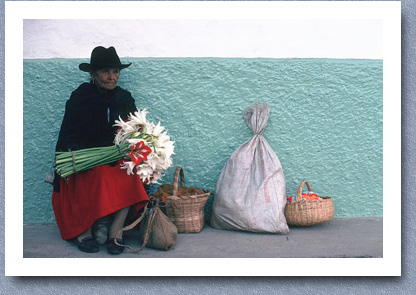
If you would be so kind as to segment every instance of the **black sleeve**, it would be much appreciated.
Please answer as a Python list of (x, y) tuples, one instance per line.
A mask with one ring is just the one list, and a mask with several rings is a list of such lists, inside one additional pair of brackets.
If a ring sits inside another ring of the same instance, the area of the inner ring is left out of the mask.
[(137, 109), (134, 98), (132, 97), (131, 93), (123, 89), (118, 89), (120, 90), (115, 93), (114, 105), (112, 105), (111, 121), (113, 122), (119, 119), (120, 118), (125, 121), (130, 113), (134, 113)]
[(73, 92), (70, 99), (66, 102), (65, 112), (60, 131), (56, 148), (57, 151), (61, 151), (76, 150), (81, 149), (86, 147), (82, 144), (83, 138), (83, 134), (84, 130), (88, 127), (91, 109), (90, 105), (84, 97), (75, 96)]
[(137, 111), (137, 107), (136, 107), (134, 99), (131, 96), (131, 100), (129, 100), (129, 102), (127, 104), (126, 108), (128, 111), (128, 113), (135, 113), (133, 112)]

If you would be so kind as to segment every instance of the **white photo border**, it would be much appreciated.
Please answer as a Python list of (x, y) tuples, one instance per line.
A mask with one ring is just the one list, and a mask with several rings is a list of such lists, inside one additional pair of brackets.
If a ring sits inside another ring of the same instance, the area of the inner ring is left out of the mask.
[[(5, 220), (5, 275), (10, 276), (271, 276), (401, 276), (401, 3), (397, 1), (363, 2), (350, 1), (332, 2), (286, 2), (264, 1), (172, 2), (168, 1), (146, 2), (99, 2), (42, 2), (6, 1), (5, 6)], [(73, 258), (69, 259), (47, 258), (23, 258), (23, 75), (23, 19), (114, 19), (121, 15), (126, 19), (377, 19), (383, 21), (383, 181), (383, 200), (383, 258), (308, 258), (304, 259), (274, 258), (261, 259), (247, 258), (230, 259), (226, 258), (157, 259), (141, 258), (139, 268), (136, 260), (119, 258), (107, 259)], [(388, 198), (384, 196), (396, 196)]]

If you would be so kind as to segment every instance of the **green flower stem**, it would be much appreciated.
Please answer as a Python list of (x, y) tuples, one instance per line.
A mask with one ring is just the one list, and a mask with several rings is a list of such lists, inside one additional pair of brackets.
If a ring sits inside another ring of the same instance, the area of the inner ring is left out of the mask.
[(100, 165), (108, 164), (122, 159), (127, 157), (127, 152), (129, 148), (129, 143), (125, 143), (120, 145), (120, 149), (115, 146), (91, 148), (79, 150), (74, 151), (74, 158), (71, 151), (65, 152), (56, 152), (56, 170), (58, 174), (62, 177), (66, 177), (74, 173), (73, 162), (75, 158), (75, 165), (77, 172), (84, 171)]

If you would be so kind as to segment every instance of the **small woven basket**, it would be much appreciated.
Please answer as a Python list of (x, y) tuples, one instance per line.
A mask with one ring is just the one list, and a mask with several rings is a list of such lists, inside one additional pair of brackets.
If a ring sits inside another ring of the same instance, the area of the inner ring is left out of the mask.
[(288, 224), (294, 226), (310, 226), (319, 224), (324, 223), (329, 221), (333, 218), (334, 214), (334, 210), (333, 201), (331, 197), (322, 197), (321, 196), (322, 200), (302, 200), (302, 188), (305, 183), (309, 191), (313, 191), (312, 190), (309, 184), (305, 179), (300, 184), (297, 191), (296, 198), (294, 202), (287, 203), (285, 209), (285, 213), (286, 219)]
[[(178, 191), (189, 191), (190, 187), (185, 187), (184, 175), (182, 167), (177, 167), (175, 172), (173, 185), (168, 184), (160, 186), (162, 190), (169, 193), (176, 198), (167, 198), (165, 202), (166, 206), (164, 209), (167, 215), (176, 226), (179, 233), (197, 233), (201, 231), (204, 225), (204, 208), (208, 199), (210, 198), (211, 191), (203, 188), (197, 188), (202, 194), (190, 196), (183, 196), (178, 197)], [(178, 182), (180, 176), (181, 185), (178, 190)]]

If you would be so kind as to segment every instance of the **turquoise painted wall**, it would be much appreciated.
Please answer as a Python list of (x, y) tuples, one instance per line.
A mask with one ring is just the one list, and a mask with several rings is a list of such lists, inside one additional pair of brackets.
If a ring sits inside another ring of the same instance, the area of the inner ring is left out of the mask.
[[(186, 185), (204, 187), (213, 190), (223, 166), (232, 152), (252, 135), (242, 118), (242, 111), (256, 101), (264, 101), (271, 105), (271, 116), (263, 134), (281, 161), (285, 174), (288, 195), (295, 195), (298, 184), (304, 179), (308, 180), (315, 192), (333, 197), (335, 206), (335, 218), (354, 217), (382, 217), (383, 153), (383, 93), (382, 60), (295, 59), (181, 58), (129, 58), (122, 62), (133, 62), (132, 66), (121, 72), (119, 85), (131, 92), (139, 108), (147, 107), (151, 121), (161, 121), (176, 142), (174, 165), (184, 167)], [(49, 59), (45, 60), (24, 60), (24, 223), (53, 222), (54, 216), (51, 204), (52, 187), (43, 182), (45, 174), (49, 172), (53, 163), (54, 148), (64, 111), (65, 103), (72, 91), (81, 83), (89, 80), (88, 75), (78, 70), (78, 64), (87, 59)], [(173, 179), (174, 166), (167, 171), (164, 182), (171, 183)], [(212, 199), (205, 209), (209, 216)]]

